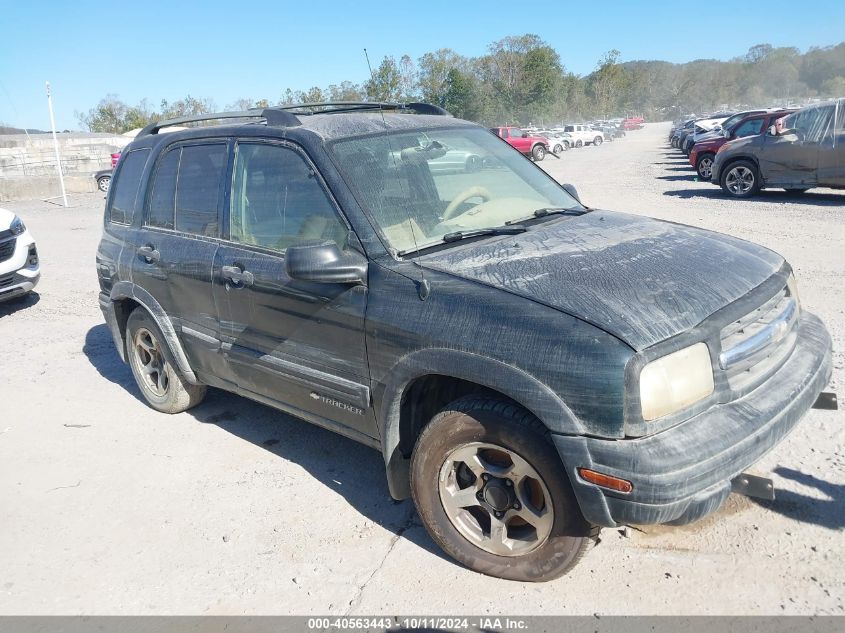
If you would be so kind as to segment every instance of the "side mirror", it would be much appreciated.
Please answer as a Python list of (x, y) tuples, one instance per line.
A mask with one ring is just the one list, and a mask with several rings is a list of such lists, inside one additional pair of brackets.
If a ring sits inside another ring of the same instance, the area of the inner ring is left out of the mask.
[(354, 251), (341, 252), (336, 242), (332, 241), (317, 241), (288, 247), (285, 253), (285, 268), (288, 275), (293, 279), (321, 283), (350, 284), (362, 284), (366, 281), (367, 269), (367, 261), (364, 256)]
[(581, 204), (581, 201), (575, 186), (569, 183), (562, 184), (563, 189), (577, 201)]

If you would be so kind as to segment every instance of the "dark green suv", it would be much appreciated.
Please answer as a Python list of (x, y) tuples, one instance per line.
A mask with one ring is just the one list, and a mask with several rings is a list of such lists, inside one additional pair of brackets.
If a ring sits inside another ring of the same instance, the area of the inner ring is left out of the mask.
[[(165, 125), (198, 122), (188, 118), (149, 126), (125, 149), (109, 191), (97, 261), (102, 309), (120, 355), (127, 360), (146, 400), (158, 411), (177, 413), (201, 403), (207, 384), (259, 401), (369, 445), (383, 454), (391, 495), (398, 500), (412, 496), (424, 524), (437, 544), (471, 569), (505, 578), (540, 581), (560, 576), (578, 561), (603, 525), (692, 522), (719, 507), (733, 487), (748, 490), (749, 478), (737, 476), (786, 436), (828, 383), (831, 371), (831, 340), (821, 321), (801, 308), (791, 270), (780, 255), (745, 241), (678, 224), (585, 207), (569, 184), (564, 187), (490, 131), (426, 104), (348, 103), (208, 115), (225, 123), (158, 135)], [(447, 156), (477, 156), (471, 169)]]

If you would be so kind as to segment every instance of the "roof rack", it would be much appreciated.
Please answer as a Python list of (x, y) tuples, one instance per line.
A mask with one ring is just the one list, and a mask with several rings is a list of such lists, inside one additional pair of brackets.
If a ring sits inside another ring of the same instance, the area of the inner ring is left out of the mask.
[[(452, 116), (448, 111), (436, 105), (419, 102), (400, 103), (396, 102), (370, 102), (348, 101), (340, 101), (336, 102), (321, 102), (298, 104), (287, 104), (275, 107), (280, 110), (290, 110), (309, 109), (313, 113), (326, 114), (347, 112), (359, 110), (390, 110), (411, 111), (415, 113), (445, 116)], [(316, 109), (322, 109), (318, 112), (312, 111)]]
[(414, 102), (409, 103), (367, 102), (343, 101), (339, 102), (328, 102), (293, 104), (248, 110), (201, 114), (160, 121), (149, 124), (138, 133), (137, 138), (149, 135), (157, 134), (162, 128), (197, 122), (228, 119), (263, 118), (269, 126), (294, 127), (301, 124), (300, 118), (289, 110), (312, 110), (301, 114), (329, 114), (365, 110), (389, 110), (410, 111), (421, 114), (452, 116), (447, 110), (431, 104)]
[(152, 123), (146, 126), (138, 133), (137, 138), (158, 133), (162, 128), (176, 126), (188, 123), (204, 121), (228, 119), (263, 118), (270, 125), (292, 127), (302, 124), (298, 117), (280, 108), (264, 108), (241, 111), (234, 111), (204, 114), (181, 117)]

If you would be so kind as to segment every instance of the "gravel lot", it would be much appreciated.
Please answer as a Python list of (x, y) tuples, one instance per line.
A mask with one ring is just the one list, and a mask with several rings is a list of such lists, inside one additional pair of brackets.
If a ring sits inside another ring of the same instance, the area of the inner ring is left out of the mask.
[[(72, 210), (37, 201), (5, 204), (23, 217), (38, 240), (44, 273), (37, 294), (27, 301), (0, 305), (0, 365), (5, 369), (0, 389), (0, 609), (2, 614), (475, 614), (842, 614), (845, 610), (845, 412), (811, 411), (793, 434), (754, 469), (759, 473), (773, 472), (779, 498), (769, 505), (734, 496), (717, 514), (689, 527), (604, 530), (601, 543), (568, 577), (542, 585), (508, 582), (470, 573), (442, 555), (421, 526), (409, 502), (393, 503), (388, 495), (381, 456), (377, 452), (234, 395), (213, 391), (200, 407), (174, 417), (156, 413), (142, 403), (128, 367), (120, 362), (98, 307), (94, 255), (101, 231), (102, 195), (74, 196)], [(559, 180), (576, 184), (586, 204), (693, 224), (759, 242), (785, 255), (797, 272), (803, 305), (823, 318), (835, 338), (834, 390), (845, 386), (845, 302), (841, 288), (845, 273), (845, 192), (817, 190), (798, 197), (773, 190), (745, 203), (726, 199), (711, 184), (695, 182), (691, 168), (665, 142), (669, 124), (651, 124), (617, 142), (574, 150), (540, 164)]]

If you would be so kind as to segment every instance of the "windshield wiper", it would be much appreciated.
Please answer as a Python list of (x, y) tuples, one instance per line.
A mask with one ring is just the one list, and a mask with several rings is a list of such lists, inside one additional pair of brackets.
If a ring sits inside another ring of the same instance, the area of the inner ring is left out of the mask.
[(545, 217), (551, 215), (579, 216), (587, 213), (591, 210), (585, 208), (583, 209), (558, 207), (547, 207), (536, 209), (530, 217), (509, 221), (504, 224), (509, 225), (515, 225), (529, 219)]
[(462, 231), (457, 231), (445, 234), (442, 238), (443, 242), (448, 243), (457, 241), (468, 238), (480, 236), (508, 234), (517, 234), (527, 231), (526, 227), (519, 224), (509, 224), (505, 226), (490, 227), (474, 229)]

